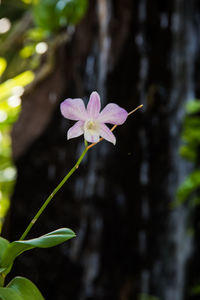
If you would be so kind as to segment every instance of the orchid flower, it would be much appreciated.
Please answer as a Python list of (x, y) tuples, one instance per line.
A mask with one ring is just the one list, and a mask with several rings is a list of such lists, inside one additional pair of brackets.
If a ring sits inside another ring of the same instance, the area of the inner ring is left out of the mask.
[(83, 134), (86, 141), (93, 143), (98, 142), (101, 137), (110, 142), (114, 144), (116, 143), (116, 139), (113, 133), (105, 123), (117, 125), (121, 125), (125, 122), (128, 115), (127, 111), (116, 104), (112, 103), (107, 104), (100, 113), (101, 106), (100, 97), (97, 92), (92, 92), (88, 103), (86, 108), (82, 99), (77, 98), (75, 99), (68, 98), (62, 102), (60, 107), (62, 115), (66, 118), (71, 120), (78, 121), (67, 131), (67, 138), (69, 139), (77, 137)]

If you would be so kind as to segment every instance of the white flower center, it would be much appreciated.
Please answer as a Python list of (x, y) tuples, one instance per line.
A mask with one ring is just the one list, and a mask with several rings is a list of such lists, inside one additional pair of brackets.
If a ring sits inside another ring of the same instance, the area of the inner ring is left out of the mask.
[(99, 132), (100, 128), (99, 123), (93, 120), (87, 120), (84, 125), (84, 131), (89, 132), (91, 135)]

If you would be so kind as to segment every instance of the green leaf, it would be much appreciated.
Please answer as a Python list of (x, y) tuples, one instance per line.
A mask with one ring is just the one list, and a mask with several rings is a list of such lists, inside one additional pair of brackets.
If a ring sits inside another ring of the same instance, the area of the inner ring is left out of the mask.
[(3, 300), (23, 300), (23, 299), (19, 294), (18, 296), (17, 292), (11, 289), (7, 288), (2, 288), (1, 286), (0, 291), (0, 299)]
[(6, 269), (7, 268), (0, 268), (0, 273), (3, 273)]
[(21, 277), (16, 277), (8, 284), (6, 288), (0, 288), (0, 299), (5, 300), (44, 300), (44, 299), (37, 287), (29, 280), (25, 278)]
[(8, 284), (7, 288), (9, 288), (16, 292), (21, 296), (23, 300), (44, 300), (44, 299), (37, 287), (29, 280), (25, 278), (21, 277), (16, 277)]
[[(10, 243), (5, 239), (1, 237), (0, 238), (0, 266), (1, 264), (2, 258)], [(2, 273), (5, 269), (6, 268), (0, 268), (0, 273)]]
[(47, 248), (55, 246), (64, 242), (74, 237), (75, 237), (75, 233), (70, 229), (66, 228), (61, 228), (37, 238), (28, 240), (16, 241), (10, 243), (6, 249), (2, 258), (1, 265), (1, 267), (9, 267), (13, 262), (16, 257), (25, 251), (29, 250), (33, 248)]

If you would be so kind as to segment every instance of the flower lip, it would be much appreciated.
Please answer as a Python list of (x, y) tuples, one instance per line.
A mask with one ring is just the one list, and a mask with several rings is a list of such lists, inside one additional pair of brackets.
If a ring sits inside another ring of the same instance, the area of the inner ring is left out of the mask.
[(99, 131), (99, 127), (100, 129), (99, 124), (97, 121), (94, 121), (90, 119), (86, 121), (85, 122), (84, 126), (85, 130), (98, 131)]
[(111, 130), (104, 124), (106, 123), (120, 125), (124, 123), (128, 115), (127, 111), (118, 105), (114, 103), (108, 103), (100, 113), (101, 106), (100, 97), (97, 92), (92, 92), (86, 110), (83, 100), (78, 98), (76, 99), (67, 99), (62, 102), (60, 107), (62, 115), (66, 118), (72, 120), (77, 121), (68, 131), (68, 139), (74, 138), (84, 134), (84, 138), (90, 143), (94, 143), (99, 141), (100, 136), (115, 145), (116, 139)]
[(91, 142), (93, 143), (99, 140), (100, 134), (100, 125), (97, 121), (90, 119), (86, 121), (85, 122), (84, 127), (83, 131), (84, 130), (85, 139), (89, 142)]

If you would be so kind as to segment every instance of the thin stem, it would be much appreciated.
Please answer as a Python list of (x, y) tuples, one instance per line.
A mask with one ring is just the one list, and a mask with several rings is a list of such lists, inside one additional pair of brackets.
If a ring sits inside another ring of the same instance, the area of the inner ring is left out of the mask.
[(74, 166), (63, 179), (53, 191), (46, 200), (42, 206), (34, 217), (31, 221), (26, 229), (20, 238), (20, 240), (24, 240), (24, 239), (27, 235), (40, 216), (47, 206), (52, 199), (55, 195), (69, 178), (78, 168), (81, 162), (88, 150), (86, 146), (83, 152), (78, 160)]
[[(83, 158), (89, 149), (91, 148), (98, 143), (104, 139), (102, 138), (96, 143), (94, 143), (88, 146), (87, 141), (85, 141), (85, 148), (83, 152), (77, 162), (74, 166), (69, 172), (58, 185), (49, 196), (46, 200), (42, 206), (31, 221), (26, 229), (20, 238), (20, 240), (24, 240), (27, 235), (40, 216), (52, 199), (55, 195), (69, 178), (78, 168)], [(128, 117), (130, 115), (143, 106), (144, 105), (139, 105), (139, 106), (135, 108), (135, 109), (128, 113)], [(112, 132), (117, 126), (118, 125), (114, 125), (111, 129)]]
[[(138, 106), (134, 109), (128, 113), (128, 117), (129, 116), (142, 107), (143, 107), (143, 104), (142, 104)], [(103, 139), (104, 141), (104, 138), (100, 138), (98, 142), (90, 144), (87, 148), (87, 150), (88, 150), (94, 146), (98, 143), (102, 141)], [(115, 125), (109, 130), (113, 131), (117, 126), (118, 125)]]
[(128, 113), (128, 117), (129, 116), (139, 109), (143, 107), (143, 104), (142, 104), (138, 106), (134, 109)]

